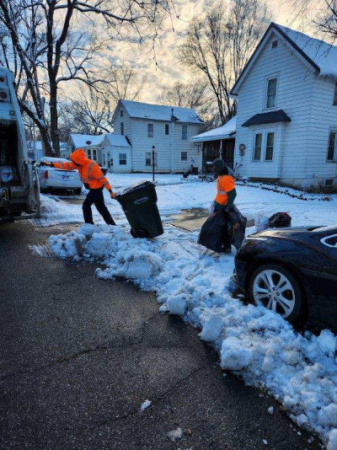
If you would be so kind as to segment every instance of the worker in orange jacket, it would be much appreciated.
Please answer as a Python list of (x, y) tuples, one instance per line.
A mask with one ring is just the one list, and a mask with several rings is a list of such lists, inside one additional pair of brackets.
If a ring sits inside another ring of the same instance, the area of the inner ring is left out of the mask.
[(214, 201), (215, 209), (219, 211), (224, 211), (228, 209), (228, 207), (232, 206), (237, 195), (236, 191), (234, 178), (230, 175), (228, 169), (225, 164), (223, 160), (219, 158), (213, 162), (213, 168), (214, 172), (217, 177), (217, 194)]
[(82, 206), (85, 223), (94, 224), (91, 207), (94, 204), (101, 215), (108, 225), (116, 225), (106, 206), (104, 201), (103, 190), (104, 186), (109, 191), (110, 197), (114, 199), (115, 196), (107, 179), (102, 172), (98, 164), (94, 161), (88, 159), (83, 149), (76, 149), (70, 156), (70, 162), (57, 162), (55, 163), (47, 161), (42, 162), (43, 165), (54, 167), (58, 169), (69, 170), (78, 170), (81, 180), (89, 191)]
[[(229, 209), (234, 203), (234, 201), (237, 195), (236, 191), (234, 178), (230, 175), (224, 161), (220, 158), (213, 161), (213, 168), (214, 172), (217, 177), (217, 193), (214, 202), (214, 210), (222, 212), (225, 216), (227, 221), (229, 220)], [(231, 245), (227, 225), (223, 230), (222, 234), (223, 250), (226, 254), (231, 252)]]

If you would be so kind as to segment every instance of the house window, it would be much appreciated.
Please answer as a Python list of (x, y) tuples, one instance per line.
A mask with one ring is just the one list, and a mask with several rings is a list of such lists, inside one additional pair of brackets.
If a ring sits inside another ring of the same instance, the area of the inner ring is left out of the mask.
[(154, 135), (154, 128), (153, 124), (148, 124), (148, 137), (153, 137)]
[(91, 149), (87, 149), (87, 155), (90, 160), (92, 158)]
[(275, 40), (272, 42), (272, 47), (273, 49), (277, 47), (278, 46), (278, 42), (279, 41)]
[(124, 117), (124, 112), (122, 108), (120, 111), (120, 117)]
[(260, 161), (261, 159), (262, 141), (262, 134), (257, 134), (256, 133), (255, 138), (254, 154), (253, 159), (255, 161)]
[[(152, 166), (153, 161), (152, 160), (152, 152), (146, 152), (145, 155), (145, 165), (148, 166)], [(157, 154), (155, 151), (154, 156), (154, 165), (157, 166)]]
[(119, 163), (120, 167), (122, 165), (127, 165), (127, 155), (124, 153), (120, 153), (119, 156)]
[(336, 138), (337, 133), (335, 132), (330, 132), (329, 136), (329, 140), (327, 157), (327, 161), (334, 161), (335, 157)]
[(165, 135), (169, 135), (169, 124), (165, 124)]
[(268, 161), (272, 161), (273, 159), (274, 141), (274, 134), (273, 132), (267, 134), (266, 151), (265, 160)]
[(96, 161), (97, 161), (97, 150), (92, 149), (94, 150), (92, 151), (93, 153), (93, 160)]
[(124, 124), (122, 121), (120, 125), (121, 131), (121, 135), (124, 135)]
[(148, 166), (152, 166), (152, 161), (151, 152), (146, 152), (145, 155), (145, 165)]
[(335, 83), (334, 98), (333, 105), (336, 105), (337, 107), (337, 82)]
[(182, 125), (182, 140), (187, 140), (187, 125)]
[(272, 108), (274, 108), (276, 105), (276, 98), (277, 82), (277, 78), (273, 78), (268, 80), (267, 89), (267, 94), (266, 107), (267, 109)]
[(187, 152), (181, 152), (181, 161), (187, 161)]

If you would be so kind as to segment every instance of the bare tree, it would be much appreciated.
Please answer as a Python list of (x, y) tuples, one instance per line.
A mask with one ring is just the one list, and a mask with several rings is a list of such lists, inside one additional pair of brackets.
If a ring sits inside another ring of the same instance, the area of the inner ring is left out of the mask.
[[(73, 81), (84, 83), (92, 88), (105, 82), (99, 71), (92, 70), (92, 61), (95, 55), (102, 47), (102, 41), (97, 39), (94, 33), (95, 24), (99, 26), (101, 35), (103, 24), (122, 40), (125, 29), (138, 36), (138, 40), (142, 41), (150, 36), (156, 36), (165, 13), (169, 12), (171, 0), (167, 1), (108, 0), (0, 0), (0, 23), (7, 32), (6, 37), (12, 52), (8, 52), (7, 41), (2, 49), (3, 57), (12, 67), (22, 87), (19, 91), (21, 107), (35, 122), (39, 128), (48, 154), (59, 154), (58, 113), (58, 94), (61, 84)], [(51, 143), (45, 118), (43, 96), (48, 97)], [(12, 59), (7, 58), (11, 55)]]
[(324, 11), (322, 15), (320, 20), (316, 23), (321, 31), (329, 36), (333, 41), (337, 39), (337, 0), (323, 0), (323, 5)]
[(313, 22), (316, 28), (321, 34), (326, 36), (332, 42), (336, 40), (337, 36), (337, 0), (290, 0), (289, 2), (297, 13), (297, 17), (305, 18), (308, 16), (307, 12), (314, 10), (316, 19)]
[(208, 121), (213, 119), (212, 108), (212, 100), (207, 83), (198, 81), (194, 83), (187, 83), (185, 84), (177, 81), (174, 85), (163, 89), (163, 90), (157, 99), (159, 103), (172, 106), (181, 106), (185, 108), (193, 108), (204, 120)]
[(103, 79), (107, 80), (95, 90), (89, 87), (85, 87), (72, 93), (72, 98), (68, 98), (62, 105), (62, 128), (69, 128), (69, 123), (75, 132), (89, 134), (98, 134), (102, 132), (113, 132), (113, 114), (116, 106), (119, 99), (138, 100), (146, 81), (146, 76), (141, 76), (132, 68), (124, 64), (117, 68), (113, 67), (107, 69)]
[(236, 106), (229, 96), (231, 88), (238, 77), (259, 40), (266, 29), (269, 18), (267, 7), (258, 0), (235, 0), (231, 7), (226, 7), (223, 1), (214, 3), (205, 13), (203, 17), (195, 17), (190, 24), (188, 32), (180, 51), (182, 62), (194, 72), (203, 75), (215, 99), (221, 123), (225, 122), (236, 113)]

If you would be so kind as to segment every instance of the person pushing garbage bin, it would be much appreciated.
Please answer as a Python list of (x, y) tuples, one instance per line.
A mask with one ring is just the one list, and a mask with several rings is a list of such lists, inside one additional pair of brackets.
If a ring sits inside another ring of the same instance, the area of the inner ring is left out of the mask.
[(109, 225), (116, 225), (104, 202), (103, 188), (106, 188), (110, 192), (110, 197), (114, 199), (116, 196), (113, 192), (109, 183), (99, 166), (96, 162), (88, 159), (83, 149), (76, 149), (70, 156), (70, 162), (54, 162), (44, 161), (40, 164), (69, 171), (74, 170), (78, 170), (81, 180), (89, 191), (84, 201), (82, 206), (85, 223), (94, 224), (91, 207), (94, 204), (106, 223)]

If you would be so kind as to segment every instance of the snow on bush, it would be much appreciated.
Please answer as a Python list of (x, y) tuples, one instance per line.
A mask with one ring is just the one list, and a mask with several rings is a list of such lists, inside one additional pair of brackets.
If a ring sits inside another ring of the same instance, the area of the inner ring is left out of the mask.
[(201, 329), (200, 338), (213, 344), (220, 354), (221, 366), (224, 370), (233, 370), (240, 374), (248, 384), (265, 388), (287, 409), (295, 422), (318, 432), (328, 443), (329, 450), (337, 450), (337, 361), (336, 357), (337, 339), (331, 331), (325, 330), (318, 337), (308, 332), (303, 335), (297, 333), (290, 324), (273, 312), (251, 305), (246, 306), (231, 296), (231, 276), (234, 264), (232, 255), (223, 255), (218, 257), (205, 253), (204, 249), (197, 245), (195, 235), (168, 228), (161, 238), (154, 240), (134, 240), (126, 229), (118, 227), (83, 225), (75, 232), (50, 237), (49, 241), (54, 253), (60, 257), (78, 259), (81, 253), (87, 260), (99, 260), (105, 268), (96, 271), (98, 277), (108, 279), (119, 277), (131, 280), (143, 290), (156, 292), (158, 300), (162, 305), (159, 311), (182, 315), (184, 319)]

